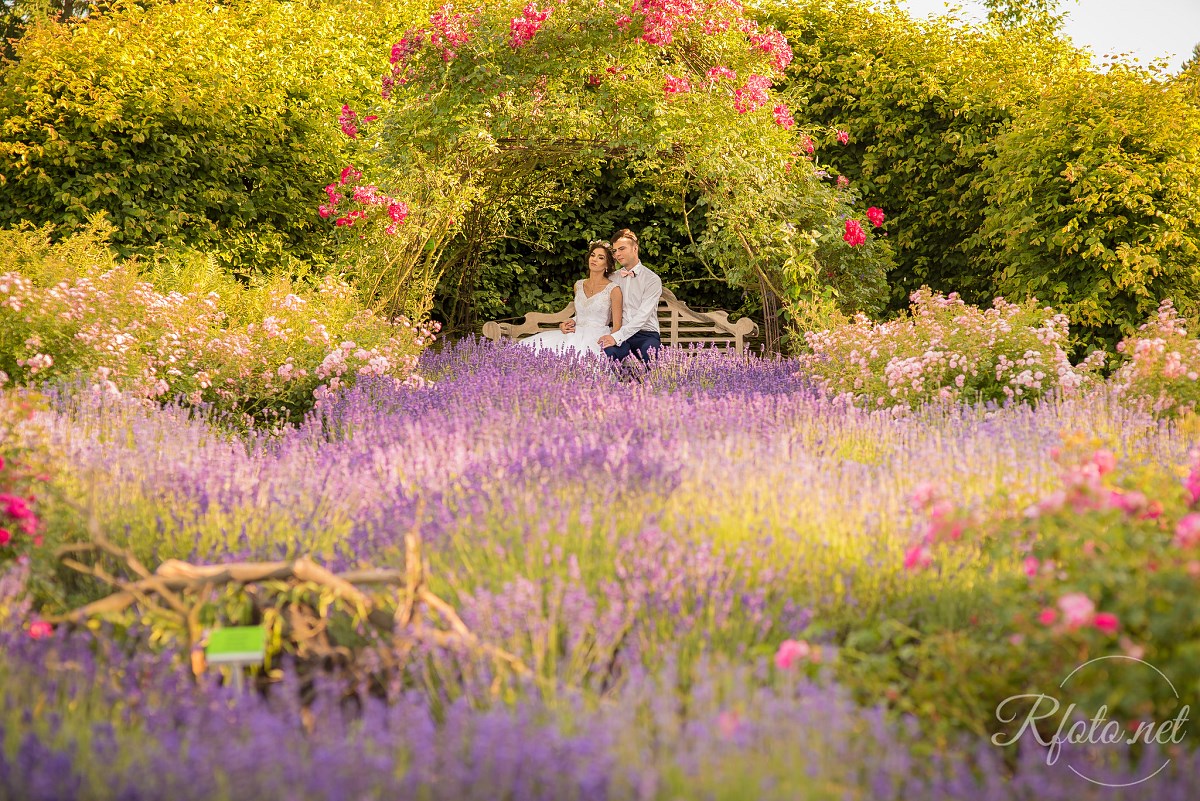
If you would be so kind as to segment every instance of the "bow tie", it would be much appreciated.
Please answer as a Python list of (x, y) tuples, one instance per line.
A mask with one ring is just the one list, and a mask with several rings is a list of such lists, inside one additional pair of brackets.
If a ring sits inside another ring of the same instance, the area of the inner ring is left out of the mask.
[(623, 269), (618, 271), (618, 275), (621, 277), (625, 277), (636, 276), (636, 269)]

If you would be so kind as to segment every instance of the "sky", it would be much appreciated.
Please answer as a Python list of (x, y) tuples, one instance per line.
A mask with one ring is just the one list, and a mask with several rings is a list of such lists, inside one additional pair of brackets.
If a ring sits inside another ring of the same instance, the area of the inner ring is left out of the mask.
[[(1091, 49), (1098, 59), (1106, 54), (1129, 53), (1143, 65), (1147, 65), (1156, 58), (1167, 57), (1169, 71), (1174, 72), (1191, 56), (1193, 47), (1200, 42), (1200, 0), (1063, 0), (1061, 7), (1067, 14), (1065, 32), (1076, 44)], [(946, 0), (899, 0), (914, 16), (922, 17), (945, 12)], [(985, 14), (983, 4), (977, 0), (951, 0), (952, 4), (961, 6), (963, 19), (982, 20)]]

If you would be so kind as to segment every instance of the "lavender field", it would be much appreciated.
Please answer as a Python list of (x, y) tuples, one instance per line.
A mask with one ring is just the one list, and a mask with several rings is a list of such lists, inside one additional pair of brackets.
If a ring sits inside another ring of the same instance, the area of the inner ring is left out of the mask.
[[(237, 435), (195, 411), (55, 389), (25, 427), (53, 459), (52, 490), (65, 500), (46, 527), (65, 541), (91, 524), (151, 569), (172, 558), (200, 564), (309, 558), (337, 573), (405, 567), (405, 535), (420, 535), (430, 589), (454, 608), (480, 647), (374, 638), (359, 618), (327, 609), (326, 656), (285, 650), (240, 694), (213, 668), (194, 678), (178, 628), (149, 612), (30, 636), (31, 603), (49, 618), (107, 593), (103, 584), (53, 566), (49, 547), (3, 579), (8, 614), (0, 670), (0, 798), (27, 799), (705, 798), (992, 799), (1190, 798), (1200, 760), (1188, 745), (1067, 747), (1053, 766), (1030, 734), (1007, 746), (993, 744), (997, 704), (1011, 694), (1047, 691), (1086, 656), (1135, 652), (1171, 675), (1184, 698), (1197, 689), (1190, 565), (1165, 523), (1185, 506), (1192, 431), (1133, 411), (1103, 388), (1037, 405), (928, 407), (868, 412), (822, 397), (790, 361), (707, 352), (664, 357), (640, 382), (621, 382), (597, 363), (467, 340), (421, 358), (426, 387), (365, 379), (278, 436)], [(270, 620), (270, 603), (213, 590), (205, 625)], [(1092, 611), (1065, 629), (1035, 616), (1064, 594), (1090, 587)], [(1045, 522), (1037, 556), (994, 542), (1016, 512), (1015, 518)], [(1053, 547), (1104, 555), (1115, 589), (1058, 556), (1059, 569), (1043, 570)], [(1070, 448), (1103, 454), (1116, 466), (1095, 470), (1065, 464)], [(1161, 541), (1133, 556), (1121, 549), (1153, 528)], [(1080, 691), (1111, 692), (1119, 679), (1108, 673)], [(1122, 710), (1130, 721), (1162, 712), (1154, 704)], [(1149, 585), (1141, 558), (1165, 560)], [(953, 519), (951, 536), (927, 535)]]

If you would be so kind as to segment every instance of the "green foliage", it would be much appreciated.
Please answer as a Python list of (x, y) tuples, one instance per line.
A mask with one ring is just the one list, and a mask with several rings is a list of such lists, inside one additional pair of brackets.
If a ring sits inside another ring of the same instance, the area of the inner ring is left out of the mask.
[(1090, 369), (1104, 359), (1101, 351), (1077, 368), (1070, 365), (1065, 348), (1069, 335), (1066, 317), (1031, 301), (1016, 306), (997, 298), (991, 309), (983, 310), (965, 304), (957, 295), (940, 296), (924, 288), (912, 295), (911, 313), (883, 323), (873, 323), (863, 315), (828, 330), (806, 332), (805, 339), (809, 352), (800, 355), (800, 365), (831, 394), (842, 396), (865, 408), (901, 406), (915, 407), (928, 402), (1004, 402), (1010, 400), (1034, 401), (1054, 391), (1075, 392), (1084, 384)]
[(1128, 358), (1112, 376), (1112, 385), (1121, 396), (1141, 409), (1157, 416), (1186, 416), (1195, 412), (1200, 404), (1200, 341), (1188, 332), (1188, 322), (1181, 319), (1172, 301), (1164, 301), (1155, 316), (1138, 328), (1137, 334), (1121, 341), (1116, 349)]
[[(598, 175), (582, 172), (561, 181), (575, 189), (575, 197), (555, 207), (540, 210), (530, 220), (507, 230), (496, 244), (482, 256), (474, 275), (466, 263), (447, 273), (439, 290), (443, 319), (454, 319), (453, 300), (468, 295), (475, 317), (486, 320), (522, 315), (530, 311), (558, 311), (570, 301), (572, 283), (586, 271), (582, 254), (589, 240), (610, 238), (615, 231), (626, 226), (638, 232), (640, 255), (662, 277), (665, 286), (693, 308), (722, 308), (746, 315), (759, 311), (757, 297), (730, 287), (724, 278), (696, 257), (689, 236), (689, 224), (702, 229), (704, 208), (696, 205), (695, 197), (688, 199), (688, 216), (686, 221), (679, 204), (661, 205), (647, 179), (637, 179), (618, 164), (609, 164)], [(454, 246), (465, 249), (467, 235), (460, 233)]]
[(122, 255), (145, 252), (152, 245), (200, 247), (240, 272), (333, 257), (315, 207), (320, 188), (341, 169), (345, 141), (337, 127), (338, 108), (373, 93), (380, 52), (404, 9), (367, 0), (346, 0), (278, 3), (244, 0), (220, 4), (187, 0), (178, 3), (120, 4), (69, 26), (37, 18), (16, 46), (16, 61), (0, 75), (0, 181), (5, 201), (0, 207), (0, 226), (52, 223), (65, 232), (102, 210), (116, 226), (112, 241)]
[[(615, 167), (627, 173), (620, 185), (646, 192), (625, 201), (627, 208), (673, 209), (675, 230), (687, 204), (687, 246), (677, 237), (670, 252), (690, 255), (709, 277), (715, 275), (740, 288), (773, 287), (786, 304), (824, 290), (830, 277), (846, 276), (844, 302), (857, 308), (877, 306), (888, 250), (869, 241), (858, 254), (841, 240), (844, 219), (861, 213), (851, 207), (853, 197), (834, 189), (803, 156), (804, 135), (793, 128), (787, 107), (769, 95), (770, 83), (791, 57), (784, 44), (768, 47), (752, 43), (760, 30), (732, 5), (714, 4), (705, 17), (672, 12), (673, 37), (657, 37), (649, 15), (622, 23), (619, 9), (578, 2), (559, 3), (527, 40), (513, 40), (513, 20), (523, 16), (524, 3), (508, 2), (461, 14), (448, 6), (430, 15), (428, 28), (409, 32), (398, 47), (385, 103), (363, 151), (379, 143), (390, 192), (401, 195), (407, 175), (435, 167), (472, 197), (462, 240), (450, 252), (453, 286), (474, 286), (482, 257), (495, 243), (581, 205), (591, 178)], [(525, 302), (552, 305), (561, 299), (559, 287), (528, 289)], [(583, 228), (606, 235), (603, 218), (570, 227), (572, 241)], [(708, 71), (721, 66), (738, 77), (711, 77)], [(530, 251), (507, 247), (503, 250), (525, 260)], [(512, 295), (510, 291), (484, 300), (492, 305)], [(570, 241), (565, 249), (581, 249), (582, 242)], [(860, 280), (873, 269), (876, 280)]]
[[(1169, 721), (1200, 688), (1194, 621), (1200, 607), (1193, 589), (1200, 567), (1194, 545), (1173, 534), (1193, 503), (1176, 476), (1160, 469), (1131, 471), (1116, 480), (1111, 454), (1073, 434), (1059, 457), (1064, 487), (1030, 506), (1001, 506), (991, 513), (974, 514), (942, 499), (929, 506), (930, 530), (942, 520), (940, 543), (932, 546), (933, 564), (916, 572), (915, 583), (927, 574), (933, 582), (976, 561), (990, 565), (990, 577), (976, 582), (970, 594), (933, 599), (919, 592), (906, 604), (892, 605), (889, 615), (853, 621), (840, 631), (839, 676), (867, 698), (888, 697), (899, 711), (917, 714), (934, 724), (984, 733), (1016, 733), (1030, 705), (1008, 707), (1018, 718), (1007, 723), (997, 719), (997, 704), (1021, 693), (1045, 693), (1063, 702), (1057, 713), (1037, 725), (1047, 740), (1072, 702), (1089, 716), (1105, 704), (1110, 721)], [(1160, 675), (1132, 659), (1144, 659), (1174, 681), (1179, 699)], [(1073, 670), (1096, 658), (1107, 658), (1079, 669), (1065, 688), (1061, 684)], [(1194, 467), (1190, 483), (1200, 478)]]
[(420, 381), (413, 374), (418, 354), (432, 338), (432, 332), (403, 320), (390, 322), (363, 308), (355, 291), (343, 281), (327, 276), (311, 287), (286, 277), (264, 277), (246, 286), (220, 269), (211, 258), (198, 253), (178, 253), (146, 263), (118, 259), (106, 246), (111, 227), (95, 221), (87, 229), (56, 244), (50, 242), (49, 229), (0, 231), (0, 371), (19, 384), (56, 380), (84, 380), (98, 393), (127, 391), (141, 397), (199, 405), (234, 414), (232, 423), (298, 421), (320, 398), (363, 375), (386, 375), (398, 380)]
[(992, 25), (980, 28), (957, 27), (949, 17), (915, 22), (896, 8), (869, 13), (863, 5), (848, 26), (846, 5), (812, 0), (777, 10), (797, 51), (789, 92), (807, 101), (802, 110), (809, 123), (850, 129), (850, 146), (821, 148), (817, 153), (850, 178), (866, 199), (889, 213), (897, 264), (891, 277), (894, 308), (917, 286), (959, 292), (968, 302), (984, 304), (999, 295), (1018, 301), (1031, 295), (1068, 315), (1077, 338), (1073, 347), (1113, 346), (1168, 296), (1190, 314), (1196, 291), (1196, 215), (1200, 151), (1195, 83), (1187, 71), (1176, 81), (1123, 65), (1098, 73), (1085, 55), (1061, 36), (1057, 4), (1039, 1), (990, 3)]
[(987, 10), (989, 20), (996, 24), (1017, 27), (1033, 24), (1047, 26), (1051, 28), (1060, 28), (1064, 17), (1059, 11), (1061, 0), (983, 0), (983, 4)]
[(831, 134), (818, 139), (817, 158), (848, 178), (868, 204), (882, 207), (889, 217), (889, 240), (895, 252), (895, 266), (889, 275), (892, 308), (903, 308), (910, 293), (925, 284), (941, 292), (959, 292), (969, 303), (985, 303), (996, 293), (989, 275), (976, 267), (977, 252), (969, 238), (982, 226), (987, 202), (978, 178), (996, 137), (1006, 131), (1014, 110), (1038, 97), (1046, 84), (1087, 69), (1087, 59), (1043, 28), (965, 28), (945, 18), (917, 22), (897, 8), (875, 9), (866, 3), (805, 0), (773, 8), (771, 17), (779, 20), (796, 52), (787, 91), (799, 119), (818, 128), (849, 130), (849, 146), (839, 146)]
[(1200, 292), (1200, 109), (1189, 103), (1181, 87), (1132, 68), (1117, 67), (1103, 74), (1080, 73), (1071, 85), (1059, 81), (1048, 89), (1042, 101), (1019, 113), (1008, 131), (997, 139), (983, 181), (988, 204), (984, 223), (972, 240), (980, 271), (994, 276), (996, 291), (1012, 298), (1033, 295), (1068, 314), (1082, 342), (1111, 347), (1155, 311), (1161, 299), (1171, 298), (1185, 315), (1195, 313)]

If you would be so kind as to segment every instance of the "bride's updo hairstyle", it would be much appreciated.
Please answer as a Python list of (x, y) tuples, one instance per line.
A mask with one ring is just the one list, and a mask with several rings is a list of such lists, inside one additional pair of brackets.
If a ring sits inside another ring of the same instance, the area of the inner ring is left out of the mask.
[(590, 269), (589, 263), (592, 253), (599, 249), (604, 251), (606, 263), (605, 276), (609, 276), (616, 270), (616, 263), (613, 248), (610, 242), (603, 240), (594, 240), (588, 244), (587, 256), (585, 260), (585, 268)]

